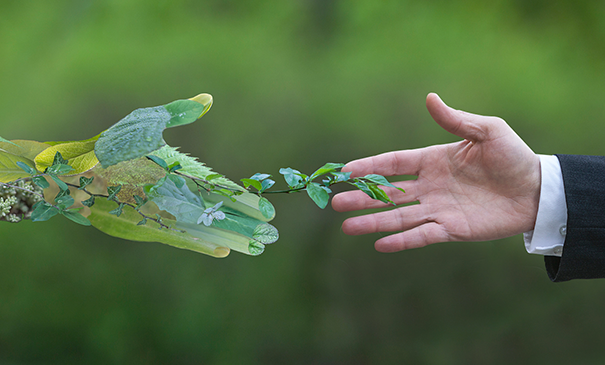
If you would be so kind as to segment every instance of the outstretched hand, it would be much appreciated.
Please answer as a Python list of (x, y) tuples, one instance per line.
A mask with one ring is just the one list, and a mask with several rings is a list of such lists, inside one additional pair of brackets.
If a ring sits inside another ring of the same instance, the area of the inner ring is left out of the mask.
[[(425, 246), (433, 243), (455, 241), (484, 241), (507, 237), (533, 229), (537, 215), (540, 191), (540, 159), (502, 119), (472, 114), (450, 108), (435, 94), (428, 94), (426, 103), (428, 111), (436, 122), (447, 131), (465, 139), (455, 143), (387, 153), (350, 162), (341, 170), (353, 172), (353, 176), (362, 176), (373, 173), (386, 176), (407, 175), (417, 175), (417, 180), (402, 181), (393, 184), (404, 189), (405, 193), (392, 188), (385, 190), (396, 204), (419, 203), (396, 208), (377, 213), (350, 218), (344, 221), (343, 230), (346, 234), (356, 235), (380, 232), (400, 232), (379, 239), (374, 246), (380, 252), (392, 252)], [(339, 193), (333, 198), (332, 205), (334, 209), (341, 212), (373, 208), (388, 207), (383, 203), (373, 200), (360, 191)]]

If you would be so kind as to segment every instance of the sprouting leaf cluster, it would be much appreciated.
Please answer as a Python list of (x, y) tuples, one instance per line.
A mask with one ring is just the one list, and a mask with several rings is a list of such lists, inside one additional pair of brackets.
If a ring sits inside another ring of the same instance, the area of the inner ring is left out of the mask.
[(327, 163), (309, 175), (288, 167), (279, 170), (288, 188), (280, 190), (272, 189), (276, 183), (270, 174), (258, 173), (248, 178), (241, 179), (242, 186), (217, 173), (200, 161), (167, 145), (162, 136), (164, 129), (195, 122), (209, 110), (213, 102), (210, 94), (201, 94), (190, 99), (176, 101), (162, 106), (137, 109), (110, 128), (84, 141), (44, 142), (0, 139), (0, 220), (15, 222), (28, 218), (35, 222), (46, 221), (59, 214), (78, 224), (94, 227), (110, 235), (135, 241), (158, 242), (219, 257), (226, 257), (231, 250), (257, 256), (280, 237), (277, 229), (269, 223), (276, 215), (275, 208), (267, 198), (267, 194), (304, 192), (322, 209), (327, 206), (332, 192), (331, 186), (338, 183), (350, 184), (373, 198), (388, 204), (394, 204), (381, 187), (391, 187), (403, 191), (390, 183), (382, 176), (374, 174), (352, 178), (351, 173), (341, 171), (345, 164)]

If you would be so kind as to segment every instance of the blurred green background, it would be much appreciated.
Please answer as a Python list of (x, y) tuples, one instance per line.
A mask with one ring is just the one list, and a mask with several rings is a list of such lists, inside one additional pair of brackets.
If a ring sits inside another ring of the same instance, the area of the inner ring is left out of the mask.
[[(216, 104), (200, 122), (166, 131), (166, 140), (235, 180), (289, 166), (309, 173), (326, 162), (343, 162), (373, 154), (459, 140), (437, 127), (424, 108), (425, 94), (437, 91), (450, 106), (476, 113), (501, 116), (539, 153), (604, 154), (603, 135), (605, 64), (605, 4), (601, 1), (517, 0), (476, 1), (312, 0), (261, 1), (211, 0), (1, 0), (0, 5), (0, 135), (9, 139), (80, 140), (96, 135), (136, 108), (158, 105), (204, 92), (212, 93)], [(379, 236), (347, 237), (339, 226), (348, 215), (318, 209), (305, 195), (272, 196), (278, 215), (274, 222), (282, 238), (258, 258), (235, 253), (221, 260), (159, 244), (123, 241), (58, 218), (42, 223), (0, 224), (0, 364), (603, 364), (605, 281), (599, 280), (553, 284), (547, 278), (541, 257), (526, 254), (521, 236), (493, 242), (440, 244), (395, 254), (375, 253), (373, 243)]]

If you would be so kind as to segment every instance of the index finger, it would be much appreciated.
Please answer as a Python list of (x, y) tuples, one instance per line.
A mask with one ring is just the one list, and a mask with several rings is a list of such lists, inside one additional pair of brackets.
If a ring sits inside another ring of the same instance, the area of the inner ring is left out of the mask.
[(368, 174), (377, 174), (385, 176), (408, 175), (418, 175), (419, 170), (427, 148), (420, 149), (406, 150), (390, 152), (377, 155), (352, 161), (346, 164), (341, 170), (345, 172), (352, 172), (352, 177), (364, 176)]

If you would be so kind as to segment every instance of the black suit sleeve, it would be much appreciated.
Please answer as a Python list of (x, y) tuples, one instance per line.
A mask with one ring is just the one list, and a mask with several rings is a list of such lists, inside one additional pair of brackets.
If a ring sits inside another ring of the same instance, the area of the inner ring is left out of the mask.
[(562, 257), (545, 256), (545, 262), (548, 274), (551, 280), (557, 282), (575, 279), (604, 278), (605, 274), (605, 156), (557, 155), (561, 166), (568, 213), (567, 224), (567, 230)]

